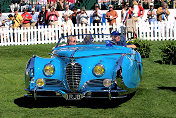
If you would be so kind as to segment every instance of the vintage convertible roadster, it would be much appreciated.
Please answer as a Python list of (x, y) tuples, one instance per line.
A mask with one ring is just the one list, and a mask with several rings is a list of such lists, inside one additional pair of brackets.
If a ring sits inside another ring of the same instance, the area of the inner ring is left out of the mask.
[[(27, 63), (25, 73), (25, 82), (27, 94), (24, 96), (36, 98), (41, 97), (62, 97), (68, 100), (80, 100), (83, 98), (106, 98), (110, 99), (121, 98), (127, 97), (128, 94), (134, 92), (137, 87), (138, 87), (141, 80), (143, 71), (142, 66), (142, 62), (140, 54), (136, 51), (131, 48), (129, 48), (122, 46), (118, 46), (111, 43), (111, 36), (92, 36), (91, 34), (90, 43), (86, 44), (69, 45), (59, 46), (63, 39), (66, 41), (67, 37), (63, 38), (60, 38), (56, 46), (53, 50), (50, 58), (42, 58), (35, 55), (31, 57)], [(95, 43), (96, 39), (102, 37), (101, 44)]]

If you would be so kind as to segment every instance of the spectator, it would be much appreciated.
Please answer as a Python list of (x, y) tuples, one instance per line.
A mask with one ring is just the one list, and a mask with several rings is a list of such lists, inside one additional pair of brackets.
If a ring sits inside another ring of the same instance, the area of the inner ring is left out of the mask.
[(35, 11), (37, 12), (41, 12), (41, 4), (39, 4), (38, 0), (35, 4)]
[(48, 15), (48, 11), (44, 9), (46, 8), (43, 6), (41, 12), (39, 14), (38, 19), (39, 25), (43, 25), (43, 26), (47, 25), (48, 21), (47, 20)]
[(5, 26), (5, 22), (7, 21), (7, 18), (4, 14), (3, 16), (1, 10), (0, 12), (0, 26), (1, 28)]
[(68, 3), (65, 7), (65, 12), (63, 14), (63, 18), (66, 14), (69, 18), (71, 16), (72, 12), (73, 11), (69, 10), (69, 6)]
[(66, 14), (64, 18), (65, 19), (62, 25), (63, 28), (66, 29), (66, 33), (70, 32), (69, 31), (69, 29), (71, 34), (72, 30), (73, 24), (72, 22), (68, 17)]
[(129, 13), (129, 8), (128, 3), (124, 2), (123, 5), (124, 7), (121, 12), (121, 22), (124, 24), (126, 24), (126, 22), (129, 16), (128, 11)]
[(56, 11), (62, 11), (63, 9), (63, 5), (62, 0), (58, 0), (56, 6)]
[(106, 18), (109, 23), (109, 25), (113, 25), (115, 23), (116, 25), (116, 19), (118, 16), (117, 12), (114, 10), (113, 9), (113, 5), (109, 5), (109, 11), (106, 13), (105, 18), (105, 20)]
[(32, 10), (31, 17), (32, 15), (31, 26), (35, 27), (33, 26), (37, 26), (38, 15), (39, 14), (35, 13), (35, 9), (33, 7), (32, 9), (31, 12)]
[(27, 12), (27, 8), (25, 8), (23, 9), (24, 13), (22, 14), (21, 15), (23, 19), (23, 23), (22, 26), (23, 28), (27, 28), (30, 27), (30, 22), (32, 19), (32, 18), (31, 14)]
[(55, 11), (55, 7), (53, 7), (49, 10), (51, 10), (48, 14), (49, 25), (58, 25), (58, 19), (59, 15), (57, 11)]
[(88, 24), (88, 19), (89, 17), (87, 13), (86, 14), (86, 10), (85, 7), (82, 7), (81, 10), (81, 12), (78, 16), (78, 24), (81, 24), (83, 26), (84, 23), (86, 27)]
[(14, 11), (15, 6), (12, 2), (10, 8), (11, 12), (15, 12)]
[[(137, 0), (133, 0), (133, 8), (130, 8), (129, 10), (129, 14), (135, 22), (138, 22), (141, 18), (142, 20), (142, 18), (144, 15), (144, 10), (142, 6), (141, 5), (137, 5), (139, 4), (135, 1)], [(142, 15), (141, 13), (142, 10)], [(139, 18), (140, 18), (140, 19), (139, 20)]]
[(154, 9), (154, 4), (152, 3), (150, 3), (150, 8), (147, 14), (150, 25), (152, 21), (154, 23), (156, 20), (157, 22), (156, 17), (156, 11)]
[(21, 15), (19, 14), (18, 13), (18, 9), (16, 7), (14, 10), (15, 15), (14, 13), (14, 19), (15, 23), (14, 24), (14, 28), (17, 28), (21, 26), (23, 19)]
[(39, 11), (41, 11), (42, 6), (46, 6), (47, 2), (47, 0), (38, 0), (39, 2)]
[(49, 2), (49, 4), (56, 4), (57, 0), (48, 0)]
[(25, 7), (26, 9), (27, 2), (26, 4), (25, 0), (23, 0), (20, 2), (21, 10), (22, 12)]
[(100, 9), (102, 9), (101, 6), (102, 4), (102, 0), (98, 0), (98, 4)]
[(104, 10), (108, 10), (108, 7), (110, 3), (110, 0), (102, 0), (102, 2), (101, 9)]
[(161, 4), (161, 0), (154, 0), (154, 8), (157, 9), (162, 6)]
[(99, 5), (97, 4), (95, 4), (95, 9), (91, 14), (91, 16), (93, 20), (93, 24), (94, 26), (96, 22), (99, 26), (99, 23), (103, 22), (101, 21), (102, 19), (102, 13), (99, 9)]
[(71, 19), (73, 24), (76, 25), (77, 23), (77, 17), (78, 13), (77, 15), (77, 9), (75, 8), (73, 8), (73, 13), (71, 14), (70, 19)]
[(14, 24), (15, 24), (14, 18), (12, 14), (9, 14), (8, 16), (9, 18), (6, 24), (7, 24), (8, 27), (13, 29), (14, 28)]
[(165, 21), (168, 20), (168, 17), (170, 13), (168, 9), (167, 8), (166, 9), (167, 5), (164, 1), (162, 4), (162, 7), (159, 7), (157, 10), (157, 20), (161, 22), (161, 21)]
[(26, 5), (29, 12), (31, 12), (32, 9), (32, 5), (30, 1), (29, 4)]
[(148, 0), (144, 0), (143, 5), (142, 5), (144, 9), (149, 9), (149, 5)]

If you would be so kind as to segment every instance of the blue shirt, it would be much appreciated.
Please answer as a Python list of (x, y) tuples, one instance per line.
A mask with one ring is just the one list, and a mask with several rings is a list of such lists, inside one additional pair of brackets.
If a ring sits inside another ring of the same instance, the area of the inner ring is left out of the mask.
[(116, 42), (118, 41), (115, 41), (115, 44), (119, 46), (125, 46), (126, 48), (127, 44), (124, 36), (120, 36), (120, 41)]
[(37, 22), (38, 18), (38, 14), (36, 13), (32, 14), (31, 12), (32, 19), (31, 22)]

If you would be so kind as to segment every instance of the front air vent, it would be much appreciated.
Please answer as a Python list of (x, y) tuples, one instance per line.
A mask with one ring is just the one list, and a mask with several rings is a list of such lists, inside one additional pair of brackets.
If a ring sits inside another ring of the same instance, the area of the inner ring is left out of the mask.
[(75, 63), (73, 62), (71, 63), (66, 65), (66, 77), (67, 83), (71, 91), (74, 92), (78, 91), (79, 86), (81, 78), (82, 68), (80, 64), (79, 63)]

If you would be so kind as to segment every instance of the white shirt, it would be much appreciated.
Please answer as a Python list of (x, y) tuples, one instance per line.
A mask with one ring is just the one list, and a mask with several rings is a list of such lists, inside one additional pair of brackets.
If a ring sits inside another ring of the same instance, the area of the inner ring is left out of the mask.
[(70, 16), (73, 12), (72, 11), (68, 9), (68, 10), (63, 13), (63, 15), (65, 15)]
[(134, 5), (133, 8), (133, 15), (134, 17), (138, 17), (139, 8), (138, 5)]
[(81, 24), (88, 24), (88, 19), (89, 17), (86, 12), (85, 13), (81, 13), (78, 17), (78, 23)]
[(66, 33), (67, 31), (67, 34), (69, 29), (71, 33), (72, 31), (73, 23), (72, 22), (69, 18), (68, 21), (64, 22), (63, 21), (63, 26), (64, 28), (62, 29), (66, 29)]

